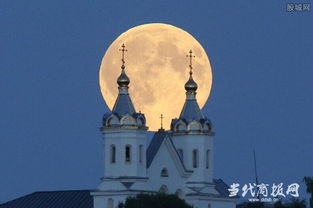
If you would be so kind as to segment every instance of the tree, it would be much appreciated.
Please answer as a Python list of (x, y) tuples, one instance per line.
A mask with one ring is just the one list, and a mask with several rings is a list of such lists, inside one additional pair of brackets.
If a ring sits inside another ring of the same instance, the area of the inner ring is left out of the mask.
[(306, 208), (306, 203), (304, 199), (302, 200), (295, 198), (293, 198), (289, 200), (285, 200), (283, 203), (281, 200), (276, 201), (273, 205), (273, 203), (252, 202), (244, 202), (240, 204), (237, 205), (237, 208), (260, 208), (258, 207), (267, 208)]
[(281, 200), (280, 200), (274, 203), (274, 208), (306, 208), (306, 203), (304, 199), (303, 200), (297, 199), (292, 199), (288, 201), (284, 203), (283, 204)]
[(235, 207), (240, 208), (260, 208), (264, 207), (264, 203), (262, 202), (244, 202), (240, 204), (236, 204), (238, 205)]
[(310, 201), (310, 207), (313, 208), (313, 177), (304, 177), (303, 181), (305, 182), (306, 186), (307, 187), (306, 192), (311, 194)]
[(188, 204), (177, 196), (173, 194), (169, 194), (159, 193), (157, 194), (140, 194), (134, 197), (128, 197), (125, 202), (125, 204), (121, 203), (119, 204), (119, 208), (192, 208), (192, 206)]
[(286, 206), (281, 202), (283, 201), (279, 200), (274, 203), (274, 208), (286, 208)]

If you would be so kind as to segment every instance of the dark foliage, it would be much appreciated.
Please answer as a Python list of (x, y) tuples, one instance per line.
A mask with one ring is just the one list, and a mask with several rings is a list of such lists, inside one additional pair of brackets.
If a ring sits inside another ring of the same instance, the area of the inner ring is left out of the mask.
[(264, 203), (260, 202), (245, 202), (240, 204), (239, 204), (235, 207), (240, 208), (264, 208)]
[(280, 201), (275, 202), (274, 207), (275, 208), (306, 208), (306, 204), (305, 200), (295, 199), (293, 199), (289, 202), (283, 203)]
[(173, 194), (168, 194), (160, 193), (158, 194), (140, 194), (134, 197), (128, 197), (125, 202), (125, 204), (120, 203), (118, 208), (193, 208), (183, 200)]
[(305, 200), (302, 200), (295, 198), (289, 201), (283, 202), (280, 200), (274, 203), (275, 204), (271, 203), (251, 202), (245, 202), (237, 205), (236, 207), (239, 208), (306, 208), (306, 204)]

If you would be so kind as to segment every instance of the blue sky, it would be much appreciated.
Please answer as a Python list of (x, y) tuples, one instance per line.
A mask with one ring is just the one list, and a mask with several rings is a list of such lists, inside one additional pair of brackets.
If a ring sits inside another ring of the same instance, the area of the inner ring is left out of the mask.
[(301, 181), (304, 175), (313, 175), (313, 39), (313, 11), (305, 12), (286, 12), (286, 3), (296, 3), (291, 0), (265, 0), (255, 1), (241, 0), (231, 1), (221, 0), (199, 1), (109, 1), (99, 0), (53, 1), (31, 0), (26, 1), (2, 0), (0, 4), (0, 185), (0, 203), (32, 192), (44, 190), (91, 189), (96, 187), (102, 174), (103, 165), (100, 128), (102, 114), (108, 110), (102, 98), (98, 83), (98, 75), (100, 62), (104, 53), (110, 44), (119, 34), (132, 27), (145, 23), (159, 22), (171, 24), (188, 31), (201, 43), (206, 50), (211, 62), (213, 73), (213, 86), (210, 98), (203, 110), (212, 121), (216, 132), (215, 141), (215, 178), (222, 178), (229, 184), (236, 182), (242, 184), (254, 182), (253, 161), (253, 148), (256, 148), (259, 175), (260, 181), (266, 183), (286, 183), (299, 182), (302, 194), (305, 188)]

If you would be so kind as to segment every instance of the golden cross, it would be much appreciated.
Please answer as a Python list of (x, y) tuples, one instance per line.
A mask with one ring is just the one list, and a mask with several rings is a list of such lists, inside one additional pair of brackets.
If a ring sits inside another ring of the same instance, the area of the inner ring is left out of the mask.
[(192, 58), (195, 58), (195, 56), (191, 54), (193, 53), (191, 49), (190, 48), (189, 55), (185, 55), (190, 58), (190, 62), (189, 66), (190, 70), (189, 74), (191, 75), (192, 73)]
[(121, 47), (123, 48), (118, 50), (121, 51), (122, 51), (122, 62), (124, 65), (125, 62), (124, 57), (124, 53), (127, 52), (127, 48), (126, 50), (125, 47), (124, 42)]
[(160, 117), (161, 121), (161, 129), (163, 129), (163, 120), (164, 118), (162, 113)]

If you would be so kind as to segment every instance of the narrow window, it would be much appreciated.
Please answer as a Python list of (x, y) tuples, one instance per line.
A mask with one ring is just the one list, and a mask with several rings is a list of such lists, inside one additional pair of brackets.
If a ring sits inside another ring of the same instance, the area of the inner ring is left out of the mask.
[(210, 158), (210, 150), (207, 150), (206, 153), (206, 167), (208, 170), (209, 166), (210, 160), (209, 162)]
[(131, 162), (131, 146), (130, 145), (126, 145), (125, 152), (125, 162)]
[(113, 208), (114, 204), (114, 202), (112, 198), (109, 198), (107, 202), (107, 207), (109, 208)]
[(164, 167), (161, 171), (161, 177), (168, 177), (168, 170), (165, 168)]
[(110, 161), (111, 163), (115, 163), (116, 161), (116, 149), (115, 145), (111, 145), (110, 152), (111, 153), (110, 156)]
[(183, 150), (182, 149), (178, 149), (178, 152), (179, 156), (183, 162)]
[(208, 204), (208, 208), (211, 208), (211, 204)]
[(198, 166), (198, 150), (194, 149), (196, 150), (193, 150), (192, 155), (193, 168), (197, 168)]
[(139, 163), (143, 163), (143, 145), (139, 145)]

